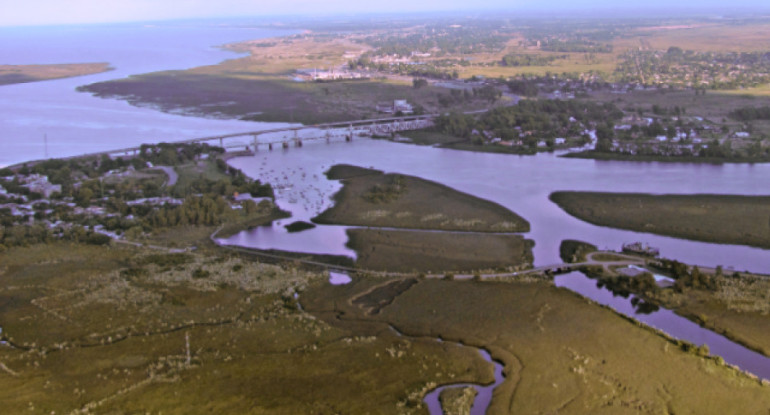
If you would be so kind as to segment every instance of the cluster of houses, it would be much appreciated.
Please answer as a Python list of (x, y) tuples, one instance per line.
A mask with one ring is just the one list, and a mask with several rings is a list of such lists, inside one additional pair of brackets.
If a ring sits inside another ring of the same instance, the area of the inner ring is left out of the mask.
[(295, 81), (310, 81), (323, 82), (330, 81), (353, 80), (362, 80), (370, 78), (369, 74), (361, 71), (354, 71), (347, 69), (344, 66), (339, 68), (330, 68), (327, 70), (320, 70), (316, 68), (312, 69), (301, 69), (296, 71)]
[(376, 108), (378, 112), (390, 114), (399, 114), (408, 115), (414, 113), (414, 109), (412, 105), (407, 102), (407, 100), (395, 100), (391, 103), (383, 104), (377, 104)]
[[(513, 148), (526, 146), (523, 139), (530, 136), (534, 133), (530, 131), (522, 131), (521, 127), (518, 126), (513, 128), (519, 131), (519, 139), (514, 139), (504, 140), (500, 137), (497, 137), (494, 132), (487, 130), (481, 130), (475, 129), (471, 131), (471, 136), (481, 138), (486, 145), (496, 145)], [(552, 140), (549, 140), (553, 146), (565, 146), (567, 143), (567, 139), (563, 137), (557, 137)], [(535, 145), (539, 148), (545, 148), (549, 146), (549, 141), (540, 138)], [(584, 131), (584, 133), (590, 136), (595, 136), (593, 131)]]
[(371, 62), (378, 64), (387, 64), (391, 65), (398, 64), (414, 64), (420, 62), (415, 62), (416, 59), (432, 57), (432, 53), (426, 52), (412, 51), (409, 56), (401, 56), (396, 54), (375, 56), (376, 57), (371, 58)]
[(48, 198), (54, 193), (61, 192), (61, 185), (49, 183), (47, 176), (36, 174), (31, 174), (24, 176), (20, 176), (20, 181), (25, 184), (22, 185), (27, 188), (32, 192), (38, 193)]
[[(704, 138), (700, 136), (698, 132), (715, 132), (715, 127), (707, 124), (701, 124), (697, 129), (681, 127), (676, 127), (675, 133), (667, 135), (659, 135), (645, 139), (639, 134), (633, 135), (633, 140), (623, 139), (612, 140), (611, 151), (633, 155), (640, 154), (653, 154), (677, 156), (694, 154), (700, 149), (704, 149), (709, 147)], [(655, 120), (651, 118), (641, 118), (634, 115), (623, 118), (624, 124), (614, 126), (616, 132), (628, 132), (636, 126), (650, 126)], [(735, 138), (747, 139), (752, 136), (747, 132), (737, 132), (731, 135)], [(693, 117), (694, 121), (703, 122), (701, 117)], [(679, 117), (674, 117), (675, 122)]]

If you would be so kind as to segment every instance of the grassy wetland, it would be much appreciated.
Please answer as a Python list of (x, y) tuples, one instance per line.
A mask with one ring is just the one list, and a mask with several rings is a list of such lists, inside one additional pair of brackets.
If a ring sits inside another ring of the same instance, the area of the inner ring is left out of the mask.
[(357, 252), (356, 265), (364, 269), (381, 271), (439, 273), (457, 271), (488, 270), (501, 270), (525, 268), (533, 262), (532, 250), (533, 242), (519, 235), (505, 235), (470, 233), (434, 232), (398, 230), (350, 229), (348, 246)]
[(143, 249), (58, 244), (8, 250), (1, 254), (0, 318), (3, 339), (15, 346), (0, 346), (0, 394), (5, 411), (43, 413), (146, 413), (329, 413), (342, 411), (388, 413), (418, 413), (423, 389), (437, 383), (460, 381), (482, 381), (491, 378), (491, 367), (472, 349), (444, 346), (437, 342), (397, 338), (392, 334), (334, 327), (299, 309), (291, 294), (325, 282), (326, 275), (292, 268), (261, 264), (211, 252), (194, 254), (171, 254)]
[(402, 272), (437, 272), (500, 269), (525, 267), (532, 262), (532, 242), (511, 233), (529, 231), (529, 223), (521, 217), (497, 204), (462, 193), (445, 186), (416, 177), (394, 174), (347, 165), (335, 165), (327, 173), (328, 178), (342, 181), (343, 187), (334, 197), (335, 205), (312, 220), (317, 223), (368, 227), (348, 230), (349, 246), (357, 252), (356, 266), (370, 270)]
[(494, 392), (489, 414), (522, 413), (648, 413), (667, 412), (720, 413), (727, 411), (762, 414), (770, 404), (767, 386), (712, 359), (683, 351), (676, 343), (660, 333), (633, 323), (566, 290), (554, 288), (549, 282), (487, 282), (423, 280), (398, 294), (395, 290), (390, 303), (373, 316), (345, 298), (355, 298), (371, 290), (374, 282), (359, 280), (347, 286), (318, 286), (310, 290), (303, 305), (323, 320), (340, 327), (371, 327), (392, 325), (406, 335), (416, 337), (436, 337), (490, 350), (492, 357), (504, 364), (505, 381)]
[(339, 165), (334, 167), (326, 174), (330, 180), (342, 180), (343, 188), (334, 196), (335, 205), (315, 218), (313, 222), (320, 223), (375, 227), (383, 227), (453, 231), (494, 232), (527, 232), (530, 224), (524, 219), (500, 205), (462, 193), (445, 186), (416, 177), (396, 174), (385, 174), (381, 171)]
[(580, 219), (597, 225), (716, 243), (746, 245), (770, 249), (770, 196), (696, 195), (665, 195), (577, 192), (556, 192), (549, 198), (568, 213)]
[[(422, 398), (440, 385), (494, 383), (494, 368), (477, 353), (482, 347), (504, 368), (505, 380), (494, 391), (488, 414), (725, 414), (768, 414), (770, 383), (735, 369), (702, 347), (677, 340), (566, 289), (554, 287), (549, 271), (533, 270), (532, 242), (520, 234), (531, 230), (527, 220), (500, 205), (415, 177), (346, 165), (334, 165), (326, 176), (343, 182), (333, 207), (313, 219), (314, 223), (353, 226), (347, 233), (357, 259), (275, 251), (259, 252), (217, 245), (215, 239), (288, 216), (269, 201), (239, 200), (235, 193), (270, 199), (274, 189), (225, 164), (224, 151), (158, 145), (128, 160), (98, 159), (41, 162), (22, 169), (49, 176), (66, 194), (49, 200), (66, 213), (77, 207), (103, 213), (78, 216), (42, 208), (23, 216), (0, 210), (0, 319), (0, 402), (5, 413), (197, 414), (428, 414)], [(305, 123), (382, 117), (376, 105), (406, 99), (419, 112), (462, 112), (509, 104), (516, 82), (559, 85), (539, 97), (556, 93), (615, 103), (641, 119), (664, 99), (711, 124), (723, 123), (725, 137), (748, 128), (759, 150), (765, 149), (770, 120), (726, 121), (730, 111), (766, 103), (767, 88), (749, 85), (764, 73), (736, 71), (745, 87), (695, 95), (689, 85), (669, 91), (670, 77), (638, 92), (628, 74), (615, 71), (635, 53), (646, 59), (673, 46), (697, 53), (770, 51), (770, 25), (760, 20), (737, 23), (730, 18), (720, 21), (593, 23), (499, 26), (485, 22), (398, 24), (346, 31), (318, 31), (227, 46), (250, 56), (205, 67), (149, 74), (81, 87), (82, 91), (191, 115)], [(559, 250), (564, 262), (585, 262), (610, 282), (638, 287), (636, 294), (770, 356), (768, 326), (770, 282), (762, 276), (695, 268), (647, 258), (649, 269), (676, 278), (672, 288), (658, 287), (651, 275), (621, 280), (618, 263), (644, 263), (646, 259), (600, 251), (587, 242), (566, 239)], [(556, 192), (550, 198), (571, 215), (594, 224), (696, 240), (770, 248), (770, 197)], [(446, 413), (468, 413), (474, 389), (448, 389), (439, 397)], [(409, 134), (415, 143), (473, 150), (450, 135), (424, 131)], [(341, 81), (309, 82), (308, 70), (353, 69), (369, 76)], [(347, 285), (330, 285), (330, 272), (317, 270), (335, 264), (358, 268)], [(539, 116), (507, 131), (512, 139), (540, 136), (537, 124), (550, 122)], [(288, 231), (303, 232), (316, 224), (286, 221)], [(578, 127), (577, 135), (598, 129), (594, 122)], [(99, 225), (119, 236), (93, 235)], [(127, 204), (143, 198), (161, 199), (154, 204)], [(10, 180), (2, 182), (11, 190), (23, 188)], [(146, 171), (148, 161), (161, 169)]]

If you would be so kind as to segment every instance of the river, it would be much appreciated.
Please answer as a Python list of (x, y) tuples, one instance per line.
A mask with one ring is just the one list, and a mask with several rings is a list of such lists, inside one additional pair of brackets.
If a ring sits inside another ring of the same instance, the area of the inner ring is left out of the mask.
[(331, 197), (340, 187), (339, 182), (327, 180), (323, 174), (332, 164), (344, 163), (421, 177), (500, 204), (521, 215), (531, 223), (531, 232), (523, 234), (536, 242), (534, 249), (535, 265), (548, 265), (562, 262), (558, 255), (560, 242), (565, 239), (583, 240), (603, 248), (618, 250), (622, 243), (640, 240), (660, 248), (662, 256), (689, 263), (770, 273), (770, 251), (752, 247), (706, 243), (590, 225), (569, 215), (547, 199), (550, 193), (559, 190), (693, 194), (698, 193), (762, 195), (770, 194), (770, 164), (730, 164), (718, 165), (677, 163), (601, 161), (559, 158), (557, 154), (541, 153), (535, 156), (522, 156), (458, 151), (362, 138), (357, 138), (352, 142), (308, 143), (303, 147), (260, 152), (254, 156), (233, 159), (229, 162), (250, 176), (279, 185), (277, 201), (281, 207), (292, 212), (293, 217), (273, 226), (259, 228), (237, 234), (223, 242), (264, 249), (295, 250), (303, 252), (355, 256), (346, 246), (345, 226), (320, 226), (308, 231), (290, 234), (281, 226), (293, 220), (308, 220), (331, 205)]
[(1, 64), (42, 64), (96, 62), (107, 62), (116, 69), (105, 73), (57, 80), (0, 86), (0, 167), (32, 159), (68, 156), (152, 143), (271, 128), (288, 124), (250, 122), (199, 118), (165, 113), (149, 108), (139, 108), (120, 100), (103, 99), (75, 91), (77, 86), (149, 72), (214, 64), (241, 56), (218, 47), (223, 44), (246, 40), (285, 35), (289, 31), (247, 27), (215, 21), (180, 21), (164, 23), (0, 28)]

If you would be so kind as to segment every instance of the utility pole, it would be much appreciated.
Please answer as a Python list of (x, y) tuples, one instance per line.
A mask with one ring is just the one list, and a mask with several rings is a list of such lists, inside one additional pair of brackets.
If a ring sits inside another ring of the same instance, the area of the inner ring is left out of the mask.
[(191, 363), (190, 341), (190, 339), (189, 332), (186, 332), (185, 336), (186, 346), (186, 365), (189, 367)]

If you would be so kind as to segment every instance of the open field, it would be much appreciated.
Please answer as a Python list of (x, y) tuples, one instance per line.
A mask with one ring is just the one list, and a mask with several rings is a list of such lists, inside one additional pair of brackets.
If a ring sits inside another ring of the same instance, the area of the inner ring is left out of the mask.
[(108, 71), (112, 69), (108, 63), (80, 63), (76, 64), (27, 65), (0, 65), (0, 85), (41, 81), (79, 76), (94, 74)]
[(529, 222), (500, 205), (465, 194), (439, 184), (415, 177), (396, 174), (384, 174), (380, 171), (359, 169), (359, 174), (354, 177), (338, 176), (333, 168), (328, 176), (331, 179), (341, 179), (345, 186), (334, 196), (335, 202), (334, 206), (313, 219), (318, 223), (363, 226), (457, 231), (496, 232), (525, 232), (529, 230)]
[(568, 213), (582, 220), (597, 225), (716, 243), (747, 245), (770, 249), (770, 196), (694, 195), (662, 195), (584, 192), (555, 192), (549, 198)]
[(329, 323), (341, 327), (380, 323), (384, 325), (390, 324), (408, 336), (429, 336), (489, 349), (493, 358), (504, 363), (506, 379), (493, 396), (489, 414), (528, 413), (685, 413), (716, 414), (730, 412), (762, 414), (770, 404), (766, 386), (713, 360), (682, 351), (675, 342), (649, 329), (643, 328), (568, 291), (555, 288), (546, 283), (506, 283), (424, 280), (399, 295), (376, 315), (367, 315), (358, 307), (344, 300), (366, 291), (372, 285), (363, 281), (340, 287), (322, 286), (312, 290), (304, 304), (307, 309)]
[(356, 251), (357, 255), (356, 265), (364, 269), (384, 271), (438, 273), (457, 271), (522, 269), (529, 266), (533, 260), (531, 249), (534, 243), (519, 235), (502, 235), (478, 233), (466, 233), (361, 229), (351, 229), (347, 231), (349, 239), (348, 246)]
[(621, 45), (625, 42), (629, 47), (640, 46), (640, 39), (644, 41), (644, 45), (653, 49), (665, 50), (672, 46), (677, 46), (685, 50), (724, 52), (738, 52), (765, 51), (770, 49), (770, 25), (765, 22), (742, 22), (738, 24), (729, 21), (725, 23), (699, 23), (639, 28), (632, 33), (638, 36), (629, 36), (628, 40), (616, 42)]
[(272, 413), (279, 414), (352, 412), (393, 414), (422, 413), (418, 404), (427, 385), (460, 381), (490, 381), (493, 369), (474, 349), (443, 345), (437, 342), (399, 338), (388, 332), (378, 333), (333, 327), (300, 310), (290, 294), (324, 283), (325, 275), (209, 254), (166, 254), (156, 251), (60, 244), (13, 249), (0, 254), (0, 315), (3, 339), (17, 346), (0, 346), (0, 398), (6, 413), (71, 413), (82, 409), (92, 413)]

